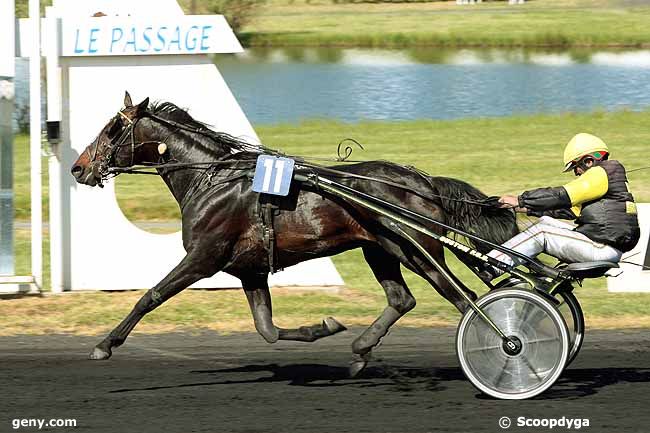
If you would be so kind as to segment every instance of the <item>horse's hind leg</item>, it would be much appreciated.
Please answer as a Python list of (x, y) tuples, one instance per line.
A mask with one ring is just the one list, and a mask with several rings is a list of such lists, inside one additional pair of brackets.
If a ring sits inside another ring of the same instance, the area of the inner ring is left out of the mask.
[(350, 367), (350, 374), (353, 378), (357, 374), (366, 366), (371, 351), (387, 333), (390, 327), (402, 316), (415, 307), (416, 303), (415, 299), (410, 292), (403, 278), (400, 267), (400, 261), (381, 248), (373, 246), (363, 248), (364, 256), (377, 279), (386, 293), (388, 305), (381, 314), (352, 344), (352, 349), (356, 356)]
[(261, 336), (269, 343), (275, 343), (278, 339), (295, 341), (312, 342), (324, 337), (330, 336), (348, 329), (332, 317), (325, 318), (320, 325), (305, 326), (295, 329), (285, 329), (276, 327), (272, 320), (272, 305), (271, 298), (267, 282), (265, 277), (258, 277), (242, 279), (242, 284), (253, 316), (256, 329)]
[[(464, 313), (469, 306), (468, 302), (461, 296), (447, 279), (439, 272), (427, 263), (427, 264), (419, 266), (420, 270), (419, 274), (426, 280), (440, 293), (457, 308), (460, 313)], [(441, 264), (446, 271), (463, 290), (473, 301), (477, 299), (477, 295), (454, 276), (443, 261)]]
[[(427, 260), (420, 254), (414, 251), (408, 255), (405, 265), (423, 278), (433, 286), (441, 295), (455, 306), (459, 312), (464, 313), (469, 306), (468, 302), (440, 272)], [(449, 269), (445, 261), (444, 250), (441, 244), (428, 241), (429, 245), (422, 243), (429, 248), (426, 250), (431, 254), (438, 263), (471, 300), (477, 300), (477, 295), (453, 274)]]

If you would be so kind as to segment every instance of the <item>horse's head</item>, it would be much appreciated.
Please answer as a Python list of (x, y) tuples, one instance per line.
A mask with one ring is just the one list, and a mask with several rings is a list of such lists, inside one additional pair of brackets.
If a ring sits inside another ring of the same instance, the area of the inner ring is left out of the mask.
[(99, 134), (95, 139), (82, 153), (72, 166), (71, 172), (77, 182), (91, 186), (99, 185), (101, 187), (111, 168), (128, 167), (141, 161), (136, 161), (137, 154), (136, 147), (136, 140), (140, 141), (136, 136), (136, 125), (146, 115), (149, 102), (149, 98), (134, 106), (130, 96), (126, 91), (124, 101), (124, 107), (104, 126)]

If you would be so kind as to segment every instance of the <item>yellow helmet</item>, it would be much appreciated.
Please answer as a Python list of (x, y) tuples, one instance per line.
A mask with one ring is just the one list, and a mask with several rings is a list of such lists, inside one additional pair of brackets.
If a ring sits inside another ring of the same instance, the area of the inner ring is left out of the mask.
[(609, 153), (607, 145), (599, 138), (593, 135), (586, 133), (579, 133), (572, 138), (566, 146), (564, 152), (564, 156), (565, 172), (573, 168), (574, 165), (582, 158), (587, 155), (594, 154), (595, 159), (599, 160)]

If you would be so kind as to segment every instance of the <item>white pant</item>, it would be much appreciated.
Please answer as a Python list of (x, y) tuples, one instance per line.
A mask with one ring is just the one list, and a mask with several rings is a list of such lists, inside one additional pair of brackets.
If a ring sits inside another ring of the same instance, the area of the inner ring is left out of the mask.
[[(612, 247), (593, 241), (586, 236), (574, 230), (573, 226), (550, 217), (544, 216), (536, 223), (506, 242), (503, 246), (521, 253), (529, 257), (534, 257), (543, 252), (555, 257), (567, 263), (601, 261), (618, 262), (621, 258), (622, 252)], [(493, 250), (487, 255), (511, 265), (521, 263), (521, 259), (513, 258), (497, 250)]]

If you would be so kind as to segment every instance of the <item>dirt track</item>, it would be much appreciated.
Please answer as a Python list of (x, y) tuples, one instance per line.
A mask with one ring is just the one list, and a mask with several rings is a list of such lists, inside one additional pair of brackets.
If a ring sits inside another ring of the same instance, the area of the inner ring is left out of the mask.
[[(454, 354), (453, 337), (456, 329), (395, 329), (376, 352), (376, 359), (359, 379), (346, 378), (351, 339), (362, 330), (357, 328), (313, 344), (281, 342), (270, 346), (253, 333), (222, 336), (215, 333), (132, 336), (107, 362), (89, 362), (85, 357), (98, 339), (94, 337), (54, 336), (0, 337), (1, 387), (0, 431), (12, 431), (12, 418), (77, 418), (77, 429), (53, 428), (41, 431), (137, 432), (351, 432), (502, 431), (497, 424), (501, 417), (509, 416), (514, 424), (508, 431), (567, 431), (559, 426), (551, 430), (544, 427), (516, 428), (517, 417), (589, 418), (590, 426), (581, 431), (646, 432), (650, 429), (650, 331), (588, 331), (587, 340), (578, 359), (551, 390), (536, 399), (522, 402), (493, 400), (480, 395), (463, 376)], [(38, 431), (26, 427), (16, 431)]]

